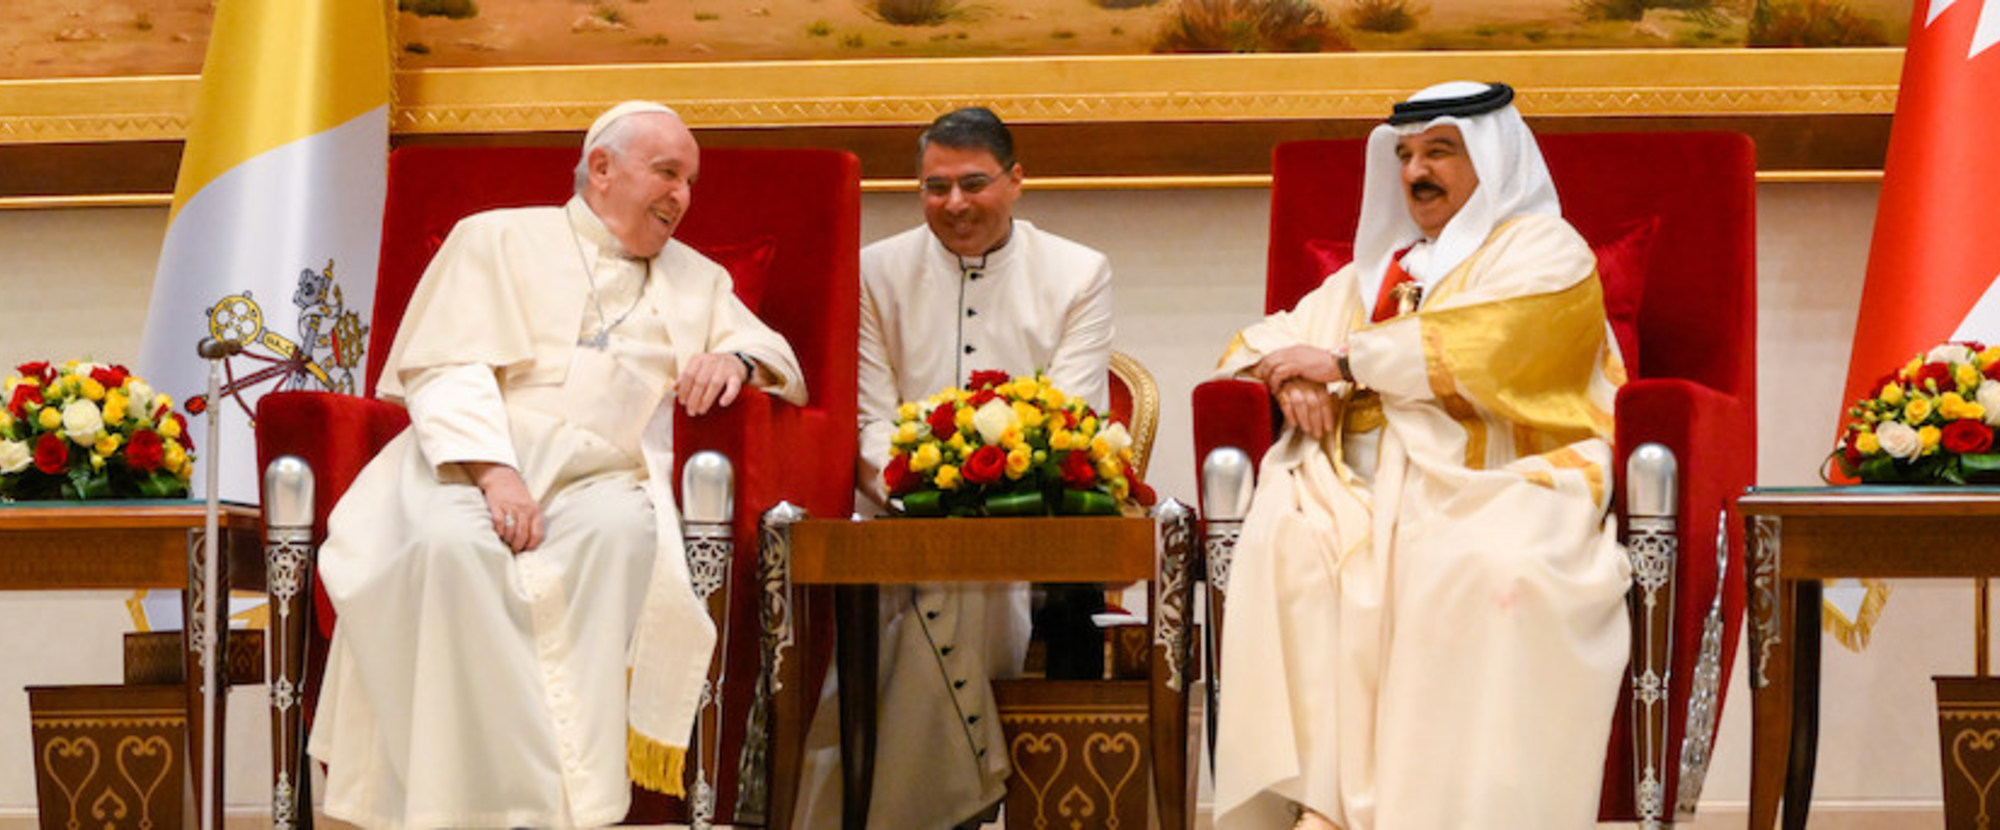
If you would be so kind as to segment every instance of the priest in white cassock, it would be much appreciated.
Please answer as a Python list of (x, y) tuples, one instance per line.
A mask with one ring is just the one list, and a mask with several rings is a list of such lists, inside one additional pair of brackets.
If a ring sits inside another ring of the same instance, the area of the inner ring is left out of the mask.
[[(861, 253), (859, 485), (870, 500), (888, 503), (882, 472), (890, 460), (890, 436), (898, 406), (968, 382), (976, 371), (996, 370), (1017, 376), (1044, 370), (1058, 388), (1105, 412), (1112, 324), (1110, 265), (1101, 253), (1012, 216), (1024, 182), (1009, 129), (990, 109), (969, 107), (939, 116), (917, 141), (925, 224), (867, 246)], [(1019, 675), (1031, 628), (1026, 584), (885, 586), (876, 764), (868, 827), (883, 830), (939, 829), (977, 823), (1002, 799), (1010, 769), (989, 680)], [(835, 710), (828, 695), (815, 719), (800, 812), (809, 828), (838, 827), (840, 802)], [(1071, 625), (1049, 630), (1052, 663), (1078, 636)], [(1089, 655), (1102, 673), (1101, 638), (1073, 649)], [(1093, 595), (1101, 608), (1102, 587), (1059, 588), (1073, 597)], [(1044, 611), (1054, 618), (1089, 623), (1087, 612)]]
[(330, 518), (320, 575), (340, 614), (310, 750), (329, 766), (325, 809), (333, 816), (370, 828), (578, 827), (612, 825), (627, 813), (631, 781), (675, 793), (716, 633), (692, 591), (669, 481), (673, 404), (695, 416), (731, 404), (746, 383), (801, 403), (806, 391), (791, 347), (736, 299), (726, 271), (671, 236), (688, 206), (700, 156), (692, 133), (670, 109), (650, 102), (627, 102), (608, 111), (589, 128), (576, 174), (576, 195), (565, 206), (500, 210), (471, 216), (456, 225), (421, 280), (383, 371), (380, 393), (407, 405), (414, 423), (363, 470)]
[(1629, 648), (1625, 606), (1630, 571), (1610, 514), (1612, 401), (1625, 373), (1605, 319), (1593, 252), (1564, 219), (1541, 153), (1503, 85), (1456, 82), (1427, 88), (1404, 103), (1370, 137), (1354, 260), (1288, 311), (1245, 329), (1221, 363), (1224, 374), (1254, 377), (1271, 387), (1287, 423), (1266, 457), (1233, 562), (1226, 616), (1214, 802), (1218, 828), (1338, 827), (1347, 830), (1433, 830), (1474, 827), (1555, 830), (1593, 826), (1609, 729)]

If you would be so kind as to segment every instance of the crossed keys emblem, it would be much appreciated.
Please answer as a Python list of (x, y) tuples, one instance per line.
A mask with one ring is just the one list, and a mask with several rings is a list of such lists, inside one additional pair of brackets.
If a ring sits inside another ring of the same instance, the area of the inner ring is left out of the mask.
[[(324, 270), (302, 269), (291, 302), (299, 309), (297, 339), (289, 339), (265, 326), (264, 313), (249, 290), (225, 296), (207, 309), (209, 335), (221, 341), (242, 345), (242, 353), (224, 361), (225, 381), (218, 394), (235, 402), (254, 423), (254, 400), (265, 391), (312, 389), (351, 394), (355, 391), (354, 370), (362, 361), (368, 329), (357, 312), (345, 308), (341, 288), (334, 282), (334, 262), (329, 260)], [(192, 415), (204, 414), (212, 403), (205, 395), (187, 396), (186, 409)], [(240, 375), (238, 360), (249, 362)]]

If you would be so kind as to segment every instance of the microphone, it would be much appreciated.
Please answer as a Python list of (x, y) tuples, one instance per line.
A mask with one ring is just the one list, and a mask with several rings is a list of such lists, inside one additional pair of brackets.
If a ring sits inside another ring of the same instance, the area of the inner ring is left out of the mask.
[(217, 360), (240, 354), (243, 350), (243, 344), (238, 341), (221, 340), (211, 337), (202, 339), (197, 346), (197, 351), (200, 357), (211, 360)]

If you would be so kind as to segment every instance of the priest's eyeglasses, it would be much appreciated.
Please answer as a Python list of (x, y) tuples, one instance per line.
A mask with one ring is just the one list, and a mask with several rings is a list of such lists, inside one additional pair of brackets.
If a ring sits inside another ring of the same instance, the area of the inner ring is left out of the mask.
[(983, 173), (972, 173), (954, 179), (943, 177), (932, 177), (922, 180), (920, 187), (924, 194), (940, 198), (949, 196), (954, 187), (966, 195), (978, 194), (996, 181), (994, 177)]

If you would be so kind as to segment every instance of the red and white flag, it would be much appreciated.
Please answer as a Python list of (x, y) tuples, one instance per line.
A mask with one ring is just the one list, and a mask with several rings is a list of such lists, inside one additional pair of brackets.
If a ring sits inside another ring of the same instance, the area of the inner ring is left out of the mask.
[[(1875, 392), (1873, 383), (1931, 347), (1948, 340), (1976, 340), (1989, 345), (2000, 342), (2000, 48), (2000, 0), (1917, 0), (1914, 7), (1872, 244), (1841, 409)], [(1830, 584), (1827, 596), (1829, 629), (1850, 648), (1865, 643), (1871, 623), (1886, 598), (1886, 586), (1868, 581), (1866, 592)]]

